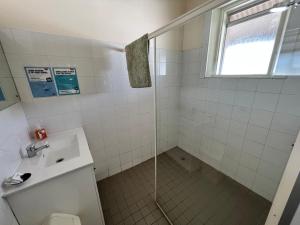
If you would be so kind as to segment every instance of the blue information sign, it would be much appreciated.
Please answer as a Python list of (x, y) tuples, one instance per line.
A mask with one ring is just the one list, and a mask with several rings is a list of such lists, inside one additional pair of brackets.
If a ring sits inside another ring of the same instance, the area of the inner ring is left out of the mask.
[(0, 88), (0, 101), (5, 101), (5, 97), (1, 87)]
[(25, 67), (25, 69), (28, 80), (32, 93), (33, 97), (46, 97), (57, 96), (57, 93), (54, 81), (52, 76), (51, 69), (50, 67)]
[(76, 69), (73, 67), (55, 67), (54, 69), (53, 67), (53, 72), (55, 79), (56, 84), (59, 96), (60, 95), (66, 95), (79, 94), (80, 92), (77, 76)]

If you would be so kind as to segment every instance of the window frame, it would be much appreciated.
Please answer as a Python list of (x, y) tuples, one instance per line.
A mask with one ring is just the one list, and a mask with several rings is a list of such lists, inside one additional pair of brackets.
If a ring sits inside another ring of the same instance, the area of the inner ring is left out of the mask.
[[(215, 19), (212, 18), (211, 25), (217, 26), (213, 33), (210, 33), (210, 39), (212, 35), (215, 40), (213, 43), (209, 40), (209, 48), (213, 48), (212, 45), (217, 45), (214, 49), (214, 53), (208, 58), (208, 64), (206, 73), (205, 77), (227, 77), (242, 78), (240, 77), (249, 78), (265, 78), (286, 77), (286, 75), (280, 75), (274, 74), (279, 56), (284, 37), (285, 32), (287, 25), (291, 9), (289, 9), (281, 13), (281, 17), (276, 33), (275, 41), (268, 68), (267, 74), (251, 74), (231, 75), (221, 74), (221, 68), (223, 60), (224, 51), (226, 34), (228, 23), (229, 16), (233, 14), (251, 7), (264, 2), (267, 0), (242, 0), (240, 1), (232, 1), (214, 10), (215, 15)], [(245, 21), (265, 15), (271, 13), (266, 10), (261, 12), (257, 13), (246, 18), (241, 19), (236, 22), (235, 21), (231, 22), (232, 24), (241, 22), (241, 20)]]

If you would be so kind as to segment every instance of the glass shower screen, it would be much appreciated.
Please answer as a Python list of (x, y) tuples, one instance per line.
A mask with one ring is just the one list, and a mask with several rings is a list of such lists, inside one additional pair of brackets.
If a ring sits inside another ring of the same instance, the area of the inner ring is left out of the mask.
[[(248, 122), (243, 121), (247, 111), (251, 112), (252, 108), (242, 107), (233, 99), (238, 97), (237, 83), (248, 86), (250, 80), (241, 78), (204, 78), (208, 41), (210, 13), (206, 13), (156, 38), (156, 90), (156, 160), (156, 201), (171, 223), (175, 225), (199, 225), (203, 224), (214, 225), (264, 225), (270, 208), (273, 195), (260, 189), (260, 184), (263, 188), (267, 180), (261, 180), (259, 163), (264, 163), (262, 159), (254, 155), (259, 151), (260, 145), (251, 142), (243, 132), (247, 132)], [(268, 187), (272, 190), (276, 190), (278, 184), (270, 182)], [(246, 158), (254, 160), (247, 162)], [(281, 171), (277, 176), (281, 177)]]

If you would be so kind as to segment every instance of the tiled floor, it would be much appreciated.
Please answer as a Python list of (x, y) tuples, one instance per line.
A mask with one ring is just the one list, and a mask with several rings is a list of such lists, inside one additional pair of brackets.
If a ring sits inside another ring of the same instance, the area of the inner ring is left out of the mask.
[[(171, 220), (176, 225), (259, 225), (263, 225), (271, 205), (271, 203), (233, 180), (200, 161), (201, 163), (201, 168), (188, 170), (173, 159), (168, 154), (164, 153), (158, 157), (158, 201)], [(154, 190), (154, 159), (151, 159), (128, 170), (103, 180), (98, 183), (98, 187), (102, 203), (106, 225), (129, 225), (140, 224), (148, 225), (152, 224), (157, 225), (167, 225), (168, 223), (161, 213), (153, 200)]]
[[(175, 161), (169, 156), (172, 151), (178, 151), (178, 148), (167, 151), (170, 153), (161, 154), (158, 158), (158, 175), (157, 179), (158, 184), (157, 197), (159, 203), (166, 213), (174, 225), (258, 225), (263, 225), (270, 209), (271, 203), (267, 200), (241, 185), (232, 179), (226, 176), (199, 160), (201, 164), (200, 168), (189, 170), (185, 163), (179, 163)], [(182, 160), (190, 160), (192, 164), (198, 159), (181, 150), (183, 153)], [(189, 159), (193, 157), (193, 160)]]
[(98, 186), (105, 219), (106, 225), (151, 225), (149, 224), (158, 225), (167, 225), (168, 223), (161, 213), (153, 200), (154, 192), (154, 158), (123, 172), (98, 182)]

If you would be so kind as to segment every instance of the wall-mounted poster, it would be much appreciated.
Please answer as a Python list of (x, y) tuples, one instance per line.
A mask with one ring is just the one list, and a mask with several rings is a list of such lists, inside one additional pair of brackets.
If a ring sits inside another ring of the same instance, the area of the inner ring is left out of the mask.
[(54, 81), (52, 76), (51, 69), (50, 67), (24, 67), (32, 93), (33, 97), (46, 97), (57, 96), (57, 93)]
[(53, 67), (53, 71), (55, 79), (58, 92), (59, 95), (66, 95), (79, 94), (80, 92), (77, 75), (76, 70), (74, 67)]
[(0, 101), (5, 101), (5, 97), (1, 87), (0, 88)]

